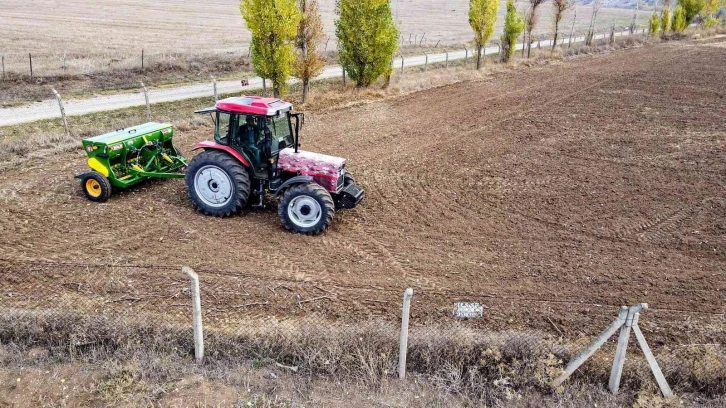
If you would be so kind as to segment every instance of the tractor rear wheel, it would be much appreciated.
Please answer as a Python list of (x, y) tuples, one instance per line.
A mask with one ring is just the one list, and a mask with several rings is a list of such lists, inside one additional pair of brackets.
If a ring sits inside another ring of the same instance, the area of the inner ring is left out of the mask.
[(84, 174), (81, 178), (81, 188), (86, 198), (91, 201), (96, 202), (106, 202), (110, 196), (112, 191), (112, 187), (108, 179), (101, 174), (95, 171)]
[(309, 235), (317, 235), (323, 232), (332, 222), (335, 210), (334, 202), (329, 192), (316, 183), (296, 184), (285, 191), (280, 201), (278, 208), (278, 213), (283, 224), (287, 230), (298, 233)]
[(212, 150), (207, 150), (194, 157), (189, 164), (186, 171), (185, 182), (189, 196), (195, 209), (205, 214), (223, 217), (239, 213), (246, 204), (250, 195), (250, 177), (246, 169), (234, 158), (223, 152)]

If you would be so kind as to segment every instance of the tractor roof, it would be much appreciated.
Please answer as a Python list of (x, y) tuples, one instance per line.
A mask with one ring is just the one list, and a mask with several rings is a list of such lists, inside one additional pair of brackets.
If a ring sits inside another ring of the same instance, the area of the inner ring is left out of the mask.
[(216, 110), (235, 113), (244, 114), (274, 116), (288, 111), (292, 109), (292, 104), (276, 98), (267, 98), (256, 96), (243, 96), (239, 97), (232, 97), (220, 100), (215, 105)]

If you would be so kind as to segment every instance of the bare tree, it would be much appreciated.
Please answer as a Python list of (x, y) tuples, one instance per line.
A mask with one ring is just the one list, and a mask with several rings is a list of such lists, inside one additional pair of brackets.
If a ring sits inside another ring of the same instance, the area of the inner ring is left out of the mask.
[(538, 13), (538, 7), (547, 0), (529, 0), (530, 5), (530, 9), (527, 16), (525, 29), (526, 33), (527, 58), (530, 58), (532, 39), (532, 33), (538, 21), (539, 16)]
[(596, 18), (598, 12), (602, 5), (603, 0), (593, 0), (592, 7), (593, 7), (593, 11), (588, 31), (586, 38), (586, 45), (588, 46), (592, 45), (592, 41), (594, 36), (594, 30)]
[(573, 34), (574, 36), (574, 31), (577, 15), (577, 7), (576, 5), (573, 7), (574, 11), (573, 19), (572, 23), (570, 35), (569, 39), (568, 48), (570, 48), (572, 44)]
[(566, 10), (574, 6), (575, 2), (572, 0), (553, 0), (554, 16), (553, 14), (554, 22), (554, 37), (552, 47), (552, 51), (556, 48), (559, 32), (559, 25), (563, 17)]
[(639, 6), (640, 0), (636, 0), (636, 5), (630, 28), (630, 34), (633, 34), (635, 31), (637, 15), (639, 8)]

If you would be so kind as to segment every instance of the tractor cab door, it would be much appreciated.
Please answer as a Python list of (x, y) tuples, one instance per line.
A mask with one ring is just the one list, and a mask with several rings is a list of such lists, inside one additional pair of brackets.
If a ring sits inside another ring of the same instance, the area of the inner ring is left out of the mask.
[(229, 125), (230, 129), (230, 146), (242, 154), (249, 162), (256, 176), (266, 174), (266, 161), (264, 155), (264, 134), (262, 130), (262, 123), (264, 118), (256, 115), (232, 114)]

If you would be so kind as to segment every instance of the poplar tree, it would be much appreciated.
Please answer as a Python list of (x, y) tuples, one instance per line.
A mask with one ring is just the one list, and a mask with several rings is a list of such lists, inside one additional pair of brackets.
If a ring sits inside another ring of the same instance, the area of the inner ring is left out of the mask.
[(295, 0), (240, 0), (240, 11), (252, 35), (251, 48), (251, 58), (255, 73), (262, 78), (271, 80), (275, 97), (283, 96), (287, 88), (287, 81), (291, 73), (293, 63), (295, 58), (293, 44), (297, 31), (298, 24), (301, 17)]
[(670, 6), (667, 2), (662, 10), (661, 17), (661, 30), (662, 36), (665, 36), (667, 32), (671, 29), (671, 20), (672, 18), (670, 10)]
[(309, 91), (309, 84), (311, 79), (321, 74), (324, 66), (324, 62), (317, 50), (322, 41), (324, 34), (322, 20), (319, 11), (317, 0), (298, 0), (298, 4), (301, 14), (301, 18), (297, 28), (297, 35), (295, 39), (295, 45), (297, 49), (297, 55), (293, 67), (294, 76), (298, 78), (302, 81), (303, 86), (302, 103), (306, 102)]
[(660, 26), (660, 19), (656, 11), (653, 11), (649, 20), (649, 23), (650, 35), (654, 36), (658, 33)]
[(683, 31), (686, 27), (686, 15), (683, 8), (680, 4), (675, 7), (673, 14), (673, 19), (672, 30), (675, 32), (679, 32)]
[(482, 49), (484, 48), (494, 32), (499, 4), (499, 0), (470, 0), (469, 9), (469, 23), (474, 33), (474, 42), (477, 52), (477, 63), (476, 68), (480, 70), (482, 63)]
[(392, 58), (397, 49), (398, 33), (388, 0), (338, 0), (336, 10), (338, 17), (336, 21), (336, 34), (338, 39), (339, 61), (341, 65), (350, 78), (355, 81), (358, 88), (367, 87), (383, 75), (390, 72)]
[(502, 51), (501, 60), (504, 62), (508, 62), (514, 53), (517, 39), (524, 29), (525, 24), (523, 16), (518, 12), (514, 4), (513, 0), (507, 0), (504, 30), (501, 40), (502, 46)]

